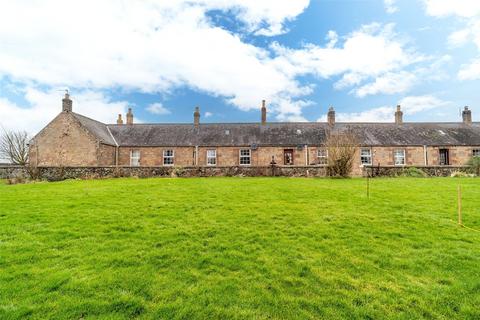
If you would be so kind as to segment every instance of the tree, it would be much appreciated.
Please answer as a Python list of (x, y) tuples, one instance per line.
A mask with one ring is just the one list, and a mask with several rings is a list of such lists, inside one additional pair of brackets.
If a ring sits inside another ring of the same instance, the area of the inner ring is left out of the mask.
[(328, 133), (327, 139), (325, 144), (328, 154), (327, 162), (328, 166), (328, 176), (345, 177), (350, 176), (353, 166), (353, 164), (358, 145), (357, 139), (352, 132), (346, 131), (348, 132), (332, 132)]
[(28, 148), (29, 136), (26, 131), (11, 131), (3, 130), (0, 136), (0, 158), (5, 159), (9, 161), (14, 164), (21, 165), (26, 165), (28, 162), (28, 158), (29, 152)]

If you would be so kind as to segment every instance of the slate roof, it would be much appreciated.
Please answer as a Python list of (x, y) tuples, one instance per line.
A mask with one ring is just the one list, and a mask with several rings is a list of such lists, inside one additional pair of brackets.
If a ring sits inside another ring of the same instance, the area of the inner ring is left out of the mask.
[(280, 123), (270, 124), (263, 126), (256, 123), (232, 124), (225, 123), (221, 124), (200, 124), (197, 129), (191, 124), (145, 124), (123, 125), (109, 125), (110, 130), (119, 144), (125, 146), (231, 146), (268, 145), (291, 146), (309, 144), (317, 144), (321, 141), (325, 141), (325, 130), (322, 126), (315, 123), (304, 123), (300, 124), (288, 123)]
[(82, 126), (95, 136), (103, 143), (115, 146), (116, 144), (112, 136), (109, 132), (107, 125), (103, 123), (84, 116), (73, 112), (71, 114), (79, 121)]
[[(188, 146), (279, 146), (320, 145), (324, 143), (329, 127), (327, 123), (268, 123), (264, 125), (257, 123), (223, 123), (201, 124), (196, 128), (191, 124), (139, 124), (127, 125), (105, 124), (83, 116), (73, 113), (85, 128), (98, 137), (101, 142), (112, 145), (137, 147), (146, 146), (169, 146), (173, 147)], [(392, 123), (336, 123), (333, 131), (350, 131), (358, 138), (361, 145), (368, 146), (454, 146), (480, 146), (480, 123), (476, 122), (468, 126), (461, 123), (406, 123), (399, 125)]]

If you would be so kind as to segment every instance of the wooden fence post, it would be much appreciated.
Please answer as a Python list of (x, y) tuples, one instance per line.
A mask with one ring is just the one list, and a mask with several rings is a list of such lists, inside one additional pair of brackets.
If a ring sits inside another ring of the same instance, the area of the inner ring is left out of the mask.
[(462, 186), (458, 185), (457, 193), (457, 197), (458, 205), (457, 203), (458, 215), (458, 224), (461, 226), (463, 226), (462, 221), (462, 210), (461, 193), (461, 187)]
[(369, 180), (369, 175), (367, 175), (367, 197), (369, 200), (369, 182), (370, 178)]

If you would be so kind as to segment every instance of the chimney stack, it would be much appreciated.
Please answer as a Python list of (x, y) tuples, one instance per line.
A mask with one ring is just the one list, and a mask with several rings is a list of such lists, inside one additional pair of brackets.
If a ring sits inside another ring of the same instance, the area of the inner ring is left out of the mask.
[(330, 107), (328, 111), (327, 117), (328, 121), (328, 123), (330, 126), (334, 126), (335, 122), (335, 112), (333, 107)]
[(62, 100), (62, 111), (65, 112), (72, 112), (72, 99), (71, 101), (69, 94), (67, 89), (64, 97)]
[(265, 100), (262, 100), (261, 115), (261, 124), (264, 125), (266, 124), (267, 118), (267, 114), (266, 116), (267, 111), (266, 108), (266, 104)]
[(397, 108), (395, 114), (395, 124), (400, 125), (403, 123), (403, 112), (401, 110), (401, 106), (399, 105), (397, 105)]
[(133, 123), (133, 115), (131, 107), (130, 109), (129, 107), (128, 112), (126, 116), (126, 122), (128, 125), (132, 125)]
[(117, 124), (123, 124), (123, 122), (122, 115), (120, 114), (118, 114)]
[(199, 126), (200, 122), (200, 114), (199, 107), (195, 107), (194, 118), (194, 126), (197, 127)]
[(472, 116), (471, 111), (468, 106), (465, 106), (463, 111), (462, 114), (463, 123), (468, 125), (472, 123)]

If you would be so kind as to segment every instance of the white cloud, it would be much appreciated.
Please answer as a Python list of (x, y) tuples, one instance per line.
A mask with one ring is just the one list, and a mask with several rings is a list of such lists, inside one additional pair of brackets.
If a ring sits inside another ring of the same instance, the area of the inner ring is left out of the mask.
[(462, 17), (473, 17), (480, 14), (480, 1), (474, 0), (425, 0), (426, 9), (427, 13), (432, 16), (441, 17), (452, 15), (456, 15)]
[[(238, 34), (217, 26), (208, 13), (214, 10), (234, 14), (236, 21), (244, 25), (241, 32), (269, 36), (286, 33), (286, 23), (301, 14), (309, 4), (309, 0), (231, 0), (129, 1), (120, 3), (112, 0), (99, 1), (89, 0), (65, 3), (59, 0), (46, 0), (41, 3), (29, 1), (1, 1), (0, 6), (0, 76), (5, 75), (14, 81), (49, 87), (66, 86), (82, 89), (87, 88), (93, 92), (114, 88), (152, 93), (167, 93), (184, 86), (219, 97), (242, 110), (255, 110), (262, 99), (269, 101), (269, 111), (277, 115), (277, 120), (304, 120), (302, 109), (310, 104), (306, 96), (313, 92), (313, 86), (300, 82), (298, 78), (309, 73), (325, 79), (342, 77), (336, 85), (337, 89), (352, 88), (366, 94), (391, 93), (396, 90), (385, 84), (395, 74), (402, 74), (403, 69), (423, 60), (422, 56), (407, 47), (407, 43), (394, 33), (394, 25), (369, 24), (341, 38), (333, 29), (328, 33), (325, 47), (309, 43), (300, 49), (291, 49), (276, 43), (266, 50), (244, 41), (244, 34)], [(410, 87), (404, 84), (403, 91)]]
[[(394, 115), (396, 108), (395, 106), (382, 106), (359, 112), (348, 113), (336, 112), (336, 121), (341, 122), (394, 122)], [(449, 101), (444, 101), (432, 95), (426, 95), (422, 96), (409, 96), (402, 99), (398, 103), (405, 115), (413, 115), (424, 111), (437, 109), (451, 105)], [(325, 114), (316, 121), (324, 122), (328, 119)]]
[(419, 113), (425, 111), (439, 108), (444, 107), (451, 105), (450, 101), (445, 101), (438, 98), (432, 95), (424, 95), (422, 96), (410, 96), (406, 97), (399, 101), (400, 106), (401, 105), (405, 115), (411, 115)]
[(205, 112), (204, 117), (207, 118), (214, 116), (213, 115), (213, 113), (211, 112), (207, 112), (209, 111)]
[(48, 86), (66, 86), (96, 90), (116, 88), (146, 92), (169, 92), (178, 87), (186, 86), (210, 94), (226, 98), (228, 102), (243, 110), (255, 109), (261, 99), (268, 99), (276, 112), (281, 113), (285, 100), (297, 100), (312, 91), (308, 86), (303, 86), (271, 59), (269, 51), (244, 42), (241, 36), (216, 26), (207, 13), (216, 10), (235, 14), (235, 19), (243, 23), (245, 31), (260, 35), (274, 35), (285, 32), (285, 23), (299, 15), (309, 4), (308, 0), (291, 1), (287, 0), (232, 0), (130, 1), (126, 2), (89, 0), (68, 3), (58, 0), (47, 0), (42, 2), (24, 1), (20, 2), (2, 1), (0, 5), (0, 75), (6, 75), (14, 81), (31, 82)]
[[(2, 116), (0, 119), (0, 126), (10, 130), (27, 130), (30, 134), (34, 134), (49, 122), (61, 111), (62, 105), (62, 93), (56, 90), (52, 90), (47, 92), (32, 88), (25, 88), (25, 98), (31, 106), (30, 108), (21, 107), (4, 98), (0, 98), (0, 113)], [(129, 104), (124, 101), (114, 102), (100, 92), (86, 90), (75, 94), (71, 96), (73, 101), (73, 111), (79, 113), (86, 115), (100, 121), (107, 123), (112, 123), (115, 121), (117, 114), (124, 114)]]
[(274, 44), (273, 47), (278, 54), (280, 62), (284, 59), (290, 62), (293, 67), (293, 71), (300, 73), (307, 73), (314, 72), (320, 77), (325, 78), (346, 73), (358, 75), (375, 76), (421, 61), (421, 56), (405, 48), (405, 43), (398, 39), (393, 31), (394, 25), (392, 24), (383, 25), (377, 24), (363, 25), (360, 29), (348, 35), (341, 47), (321, 47), (310, 44), (299, 50), (290, 49), (283, 47), (278, 44)]
[(334, 48), (338, 41), (338, 35), (335, 31), (331, 30), (330, 31), (329, 30), (325, 39), (328, 41), (327, 46), (327, 48)]
[(408, 91), (413, 85), (417, 80), (416, 76), (412, 73), (406, 71), (402, 71), (397, 73), (387, 73), (381, 76), (376, 78), (374, 82), (364, 85), (355, 90), (355, 94), (359, 97), (364, 97), (368, 95), (374, 95), (379, 93), (390, 94), (400, 93)]
[(458, 74), (458, 78), (461, 80), (476, 80), (480, 79), (480, 58), (474, 60), (467, 64), (462, 65)]
[(153, 114), (162, 115), (170, 114), (171, 112), (160, 103), (154, 103), (152, 104), (151, 104), (145, 109), (149, 112)]
[(466, 44), (471, 36), (471, 32), (470, 28), (466, 28), (454, 32), (449, 35), (448, 40), (449, 45), (453, 47), (457, 47)]
[(207, 7), (220, 8), (233, 11), (237, 17), (246, 23), (249, 31), (257, 35), (271, 36), (281, 34), (287, 31), (284, 26), (285, 22), (292, 20), (304, 11), (309, 4), (309, 0), (260, 0), (204, 0), (202, 1)]
[(393, 108), (389, 107), (380, 107), (356, 113), (338, 113), (336, 116), (336, 121), (341, 122), (392, 122), (393, 116)]
[(398, 11), (398, 7), (396, 5), (396, 0), (384, 0), (385, 10), (386, 8), (387, 13), (392, 14)]
[[(409, 89), (413, 83), (413, 74), (401, 70), (427, 59), (410, 49), (406, 48), (406, 44), (393, 32), (394, 24), (381, 25), (377, 23), (363, 26), (358, 30), (345, 37), (343, 44), (337, 45), (338, 38), (336, 33), (329, 32), (327, 39), (328, 43), (326, 47), (309, 44), (299, 50), (290, 49), (274, 43), (272, 47), (278, 55), (276, 61), (287, 73), (296, 75), (312, 73), (321, 78), (327, 79), (336, 76), (341, 76), (340, 80), (334, 85), (336, 89), (343, 89), (353, 86), (357, 86), (369, 79), (374, 82), (353, 90), (360, 96), (371, 94), (385, 93), (389, 94), (403, 92)], [(401, 80), (400, 86), (395, 89), (392, 81)]]
[[(454, 16), (461, 19), (464, 24), (464, 27), (451, 33), (448, 38), (448, 44), (453, 47), (457, 47), (472, 42), (476, 45), (478, 50), (480, 51), (480, 1), (474, 0), (458, 0), (454, 1), (446, 0), (424, 0), (425, 2), (427, 14), (438, 17)], [(476, 58), (468, 63), (462, 65), (458, 73), (458, 78), (461, 80), (475, 80), (480, 79), (480, 58)]]

